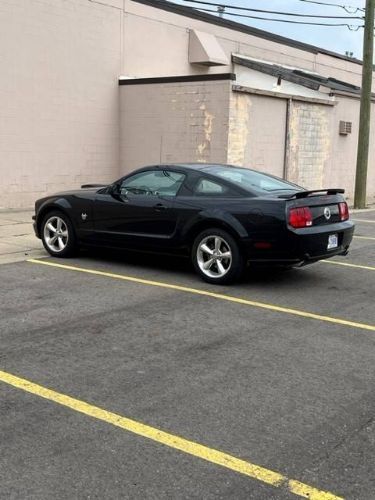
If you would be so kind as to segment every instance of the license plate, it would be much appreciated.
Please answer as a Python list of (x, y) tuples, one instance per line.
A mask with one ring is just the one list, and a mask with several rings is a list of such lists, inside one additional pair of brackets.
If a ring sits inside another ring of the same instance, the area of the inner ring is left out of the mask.
[(328, 239), (328, 243), (327, 248), (328, 250), (333, 249), (338, 247), (338, 235), (336, 234), (331, 234), (333, 235), (329, 235)]

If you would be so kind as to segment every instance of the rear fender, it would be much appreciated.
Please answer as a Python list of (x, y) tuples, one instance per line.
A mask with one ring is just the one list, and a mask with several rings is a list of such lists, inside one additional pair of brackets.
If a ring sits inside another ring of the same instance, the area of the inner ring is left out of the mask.
[(209, 209), (199, 213), (196, 217), (185, 226), (182, 233), (182, 239), (189, 238), (193, 234), (195, 235), (201, 231), (210, 227), (219, 227), (225, 229), (238, 239), (245, 238), (247, 237), (247, 232), (243, 225), (233, 216), (227, 212), (219, 209)]

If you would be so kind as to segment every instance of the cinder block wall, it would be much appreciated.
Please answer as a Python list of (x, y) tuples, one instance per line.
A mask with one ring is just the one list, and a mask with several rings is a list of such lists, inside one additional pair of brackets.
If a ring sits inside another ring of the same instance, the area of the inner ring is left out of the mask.
[[(290, 136), (290, 150), (288, 170), (288, 179), (312, 189), (331, 187), (341, 187), (345, 189), (345, 195), (351, 205), (354, 200), (356, 162), (360, 103), (358, 99), (348, 98), (337, 96), (337, 105), (333, 107), (309, 103), (303, 103), (293, 102), (291, 111), (289, 132)], [(371, 135), (367, 190), (367, 202), (372, 205), (375, 201), (375, 142)], [(352, 122), (352, 133), (345, 136), (339, 134), (339, 124), (340, 120)], [(372, 124), (372, 129), (375, 129), (375, 118), (373, 115)]]
[[(228, 142), (228, 162), (257, 169), (280, 176), (285, 175), (287, 179), (307, 188), (316, 189), (331, 187), (341, 187), (345, 189), (347, 199), (351, 205), (354, 200), (354, 193), (359, 113), (359, 99), (336, 96), (337, 104), (333, 106), (295, 100), (291, 102), (288, 127), (288, 134), (286, 134), (286, 99), (263, 96), (236, 92), (232, 92), (230, 100), (230, 112)], [(372, 134), (370, 144), (370, 151), (367, 186), (367, 199), (369, 204), (375, 203), (375, 142)], [(339, 136), (339, 120), (353, 122), (352, 133), (345, 136)], [(375, 130), (375, 107), (373, 103), (372, 130)]]
[(79, 0), (0, 0), (0, 75), (0, 207), (32, 207), (35, 199), (48, 193), (79, 186), (82, 182), (109, 181), (117, 177), (119, 161), (119, 145), (118, 76), (121, 71), (121, 40), (122, 0), (102, 0), (102, 4)]
[(289, 128), (290, 140), (290, 145), (288, 171), (288, 179), (310, 189), (317, 189), (328, 187), (324, 185), (325, 177), (325, 171), (332, 167), (332, 143), (333, 137), (332, 116), (333, 111), (331, 106), (321, 105), (295, 101), (291, 105)]
[[(359, 129), (359, 120), (360, 104), (359, 99), (338, 96), (338, 104), (333, 111), (332, 130), (331, 132), (333, 140), (332, 153), (332, 168), (327, 169), (325, 173), (325, 182), (330, 185), (346, 187), (349, 200), (353, 202), (357, 153), (357, 145)], [(373, 102), (372, 107), (369, 159), (368, 166), (367, 189), (367, 200), (369, 204), (375, 204), (375, 105)], [(339, 124), (340, 120), (347, 121), (352, 123), (352, 133), (345, 136), (339, 134)]]
[(229, 119), (229, 103), (231, 88), (231, 82), (227, 81), (215, 81), (160, 83), (120, 86), (121, 102), (121, 175), (137, 167), (162, 162), (170, 163), (177, 162), (215, 162), (224, 163), (227, 159), (228, 127)]

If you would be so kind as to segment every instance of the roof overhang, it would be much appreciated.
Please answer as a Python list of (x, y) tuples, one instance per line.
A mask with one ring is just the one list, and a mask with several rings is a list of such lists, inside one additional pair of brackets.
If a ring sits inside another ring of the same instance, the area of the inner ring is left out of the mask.
[(361, 92), (360, 87), (332, 78), (327, 78), (317, 73), (286, 65), (281, 65), (268, 61), (253, 58), (239, 54), (233, 54), (232, 57), (239, 85), (250, 87), (259, 88), (270, 91), (280, 91), (291, 95), (295, 94), (313, 98), (334, 98), (335, 93), (343, 92), (352, 95), (360, 96)]
[(235, 81), (237, 76), (233, 73), (212, 73), (210, 74), (180, 75), (173, 76), (151, 77), (144, 77), (140, 78), (124, 76), (119, 76), (119, 85), (122, 86), (141, 85), (154, 84), (182, 83), (197, 82), (222, 81)]

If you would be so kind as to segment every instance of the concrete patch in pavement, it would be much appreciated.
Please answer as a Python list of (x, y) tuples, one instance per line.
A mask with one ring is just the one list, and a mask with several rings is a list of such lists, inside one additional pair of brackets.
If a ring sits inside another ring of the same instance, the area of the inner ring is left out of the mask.
[(32, 225), (32, 211), (0, 211), (0, 265), (5, 264), (22, 261), (31, 257), (42, 258), (47, 255), (43, 248), (41, 241), (35, 237)]

